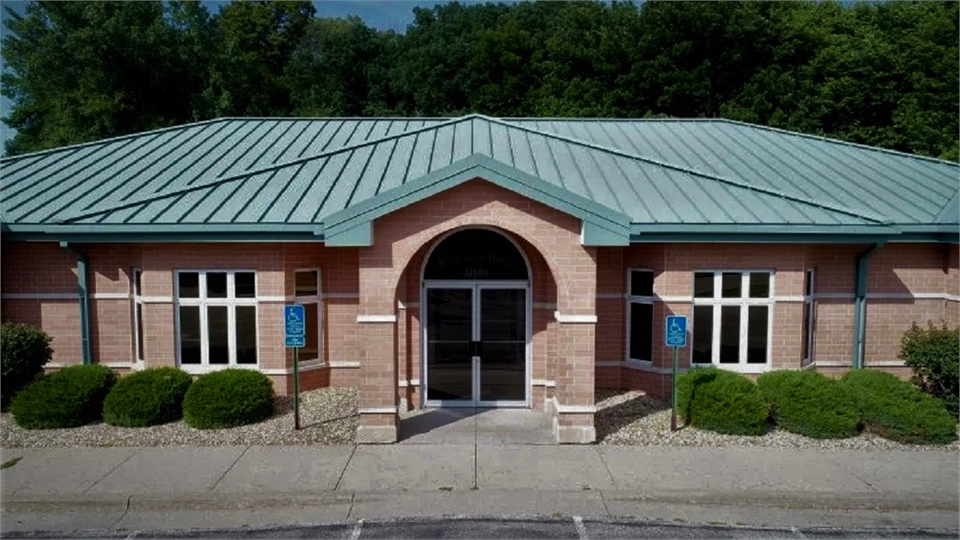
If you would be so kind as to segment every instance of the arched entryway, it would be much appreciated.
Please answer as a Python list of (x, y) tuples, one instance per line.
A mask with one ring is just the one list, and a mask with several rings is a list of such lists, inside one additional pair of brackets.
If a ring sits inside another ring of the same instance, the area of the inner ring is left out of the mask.
[(423, 402), (424, 406), (467, 407), (481, 406), (512, 407), (529, 407), (531, 400), (531, 269), (525, 253), (508, 237), (490, 228), (469, 228), (455, 231), (442, 237), (427, 254), (422, 273), (422, 374)]

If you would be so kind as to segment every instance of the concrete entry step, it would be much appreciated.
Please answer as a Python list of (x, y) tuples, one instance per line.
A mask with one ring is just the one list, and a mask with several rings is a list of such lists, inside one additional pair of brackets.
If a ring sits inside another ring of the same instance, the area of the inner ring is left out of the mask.
[(558, 443), (553, 428), (553, 419), (547, 412), (524, 409), (485, 408), (430, 408), (401, 414), (399, 444), (440, 444), (444, 445), (461, 444), (494, 445), (553, 445)]

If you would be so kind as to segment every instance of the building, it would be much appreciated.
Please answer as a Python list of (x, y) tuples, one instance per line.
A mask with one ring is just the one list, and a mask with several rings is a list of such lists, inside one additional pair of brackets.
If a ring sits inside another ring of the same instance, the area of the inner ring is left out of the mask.
[(958, 164), (725, 120), (497, 119), (474, 115), (453, 119), (219, 119), (2, 160), (2, 318), (37, 324), (54, 336), (55, 366), (94, 361), (122, 371), (172, 364), (195, 374), (231, 366), (257, 368), (271, 377), (280, 393), (292, 391), (292, 351), (284, 347), (282, 305), (295, 302), (306, 306), (307, 345), (299, 352), (302, 389), (348, 384), (360, 390), (361, 442), (389, 442), (397, 439), (398, 411), (421, 406), (499, 406), (544, 408), (554, 413), (560, 442), (593, 442), (594, 390), (598, 387), (638, 388), (659, 396), (669, 395), (671, 354), (663, 344), (665, 314), (689, 316), (691, 345), (681, 352), (681, 369), (710, 364), (746, 373), (813, 367), (830, 373), (857, 367), (896, 369), (899, 337), (914, 321), (960, 323)]

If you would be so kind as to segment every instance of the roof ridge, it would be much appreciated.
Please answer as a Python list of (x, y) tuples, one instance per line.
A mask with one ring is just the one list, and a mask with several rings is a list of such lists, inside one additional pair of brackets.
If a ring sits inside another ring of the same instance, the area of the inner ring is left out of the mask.
[(843, 140), (835, 138), (794, 131), (736, 120), (721, 118), (720, 121), (731, 124), (789, 135), (826, 142), (839, 145), (874, 151), (898, 156), (905, 157), (960, 167), (960, 163), (927, 156), (858, 143)]
[(960, 201), (957, 200), (960, 199), (960, 191), (957, 191), (949, 198), (947, 202), (937, 214), (937, 218), (936, 218), (938, 222), (946, 216), (950, 210), (957, 208)]
[(431, 126), (426, 126), (375, 139), (351, 145), (339, 147), (332, 150), (283, 162), (252, 170), (245, 171), (224, 177), (219, 177), (205, 183), (188, 186), (165, 192), (156, 192), (147, 197), (105, 209), (96, 208), (89, 211), (84, 211), (64, 218), (62, 222), (69, 222), (89, 217), (114, 210), (125, 208), (145, 202), (151, 202), (168, 197), (248, 178), (256, 175), (315, 160), (330, 157), (337, 154), (384, 142), (438, 128), (453, 125), (471, 119), (477, 115), (468, 115)]
[(103, 139), (64, 146), (13, 156), (0, 158), (0, 163), (11, 163), (21, 159), (39, 156), (52, 153), (98, 145), (139, 137), (171, 131), (178, 131), (193, 127), (209, 124), (214, 124), (227, 118), (214, 118), (195, 122), (173, 126), (169, 126), (146, 131), (133, 133), (111, 137)]
[(691, 174), (738, 187), (783, 198), (864, 219), (881, 223), (890, 223), (889, 219), (836, 205), (769, 188), (758, 186), (745, 182), (735, 180), (647, 157), (636, 155), (631, 153), (575, 138), (513, 124), (506, 121), (478, 114), (472, 115), (501, 125), (560, 140), (634, 160), (645, 162)]

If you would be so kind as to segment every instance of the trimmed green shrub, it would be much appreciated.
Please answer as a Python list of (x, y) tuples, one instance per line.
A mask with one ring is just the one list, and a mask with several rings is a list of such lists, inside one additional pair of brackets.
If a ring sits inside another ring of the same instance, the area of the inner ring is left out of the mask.
[(13, 398), (10, 407), (10, 411), (16, 424), (26, 429), (41, 429), (64, 428), (80, 426), (99, 420), (102, 416), (103, 402), (116, 380), (114, 373), (107, 367), (100, 365), (79, 365), (66, 368), (49, 375), (44, 375), (30, 383)]
[(182, 370), (171, 367), (161, 367), (148, 369), (125, 376), (116, 383), (104, 401), (103, 414), (105, 423), (116, 426), (131, 427), (144, 427), (166, 423), (179, 419), (182, 415), (182, 403), (185, 395), (192, 382), (192, 377)]
[(186, 424), (197, 429), (208, 429), (225, 428), (254, 423), (267, 418), (273, 411), (275, 393), (271, 381), (262, 373), (247, 369), (227, 369), (200, 376), (190, 387), (185, 396), (183, 403), (183, 416)]
[(950, 329), (946, 325), (936, 326), (930, 323), (926, 329), (914, 324), (902, 337), (900, 350), (898, 356), (909, 367), (913, 370), (913, 382), (922, 390), (940, 400), (949, 412), (956, 416), (960, 413), (960, 329)]
[(891, 374), (873, 370), (859, 369), (849, 371), (841, 380), (858, 407), (865, 430), (891, 440), (913, 444), (947, 444), (957, 439), (957, 427), (956, 418), (944, 408), (941, 402), (919, 390), (909, 382), (903, 381)]
[(40, 329), (28, 324), (5, 322), (0, 326), (0, 407), (6, 408), (13, 396), (34, 379), (37, 375), (41, 373), (44, 365), (51, 359), (53, 352), (50, 346), (52, 338)]
[(711, 367), (691, 369), (677, 378), (677, 401), (678, 413), (688, 425), (725, 434), (740, 435), (761, 435), (766, 432), (770, 407), (763, 395), (751, 380), (737, 373)]
[(766, 373), (757, 378), (757, 385), (766, 398), (771, 402), (771, 417), (779, 427), (787, 431), (818, 439), (855, 437), (859, 432), (860, 414), (853, 399), (849, 396), (840, 382), (813, 371), (789, 371), (785, 370)]

